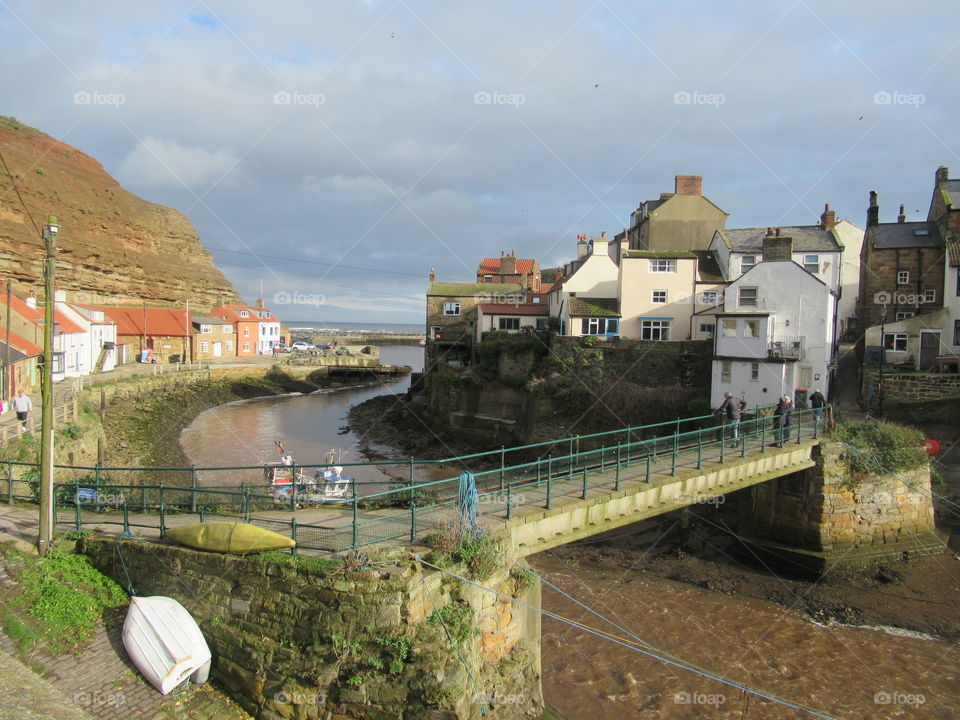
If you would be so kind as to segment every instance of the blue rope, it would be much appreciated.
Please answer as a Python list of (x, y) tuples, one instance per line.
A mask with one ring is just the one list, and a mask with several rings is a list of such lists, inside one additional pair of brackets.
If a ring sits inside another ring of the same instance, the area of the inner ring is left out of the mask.
[(465, 532), (475, 536), (481, 535), (481, 530), (477, 522), (478, 495), (476, 489), (475, 476), (467, 471), (460, 473), (457, 505), (461, 529)]
[(120, 545), (120, 537), (118, 536), (115, 540), (115, 553), (118, 557), (127, 580), (128, 592), (130, 596), (136, 596), (136, 589), (132, 586), (132, 582), (122, 552)]
[(733, 681), (679, 659), (658, 654), (615, 638), (582, 625), (563, 617), (511, 597), (445, 569), (425, 561), (416, 553), (414, 557), (420, 562), (485, 591), (551, 618), (611, 641), (626, 648), (668, 664), (708, 678), (742, 691), (826, 720), (839, 720), (839, 718), (799, 705), (770, 694)]

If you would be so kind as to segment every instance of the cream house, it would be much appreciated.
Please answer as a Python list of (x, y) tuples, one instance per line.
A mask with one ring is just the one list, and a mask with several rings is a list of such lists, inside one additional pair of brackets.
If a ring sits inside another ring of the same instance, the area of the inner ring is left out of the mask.
[(621, 315), (620, 334), (625, 337), (646, 340), (686, 340), (691, 338), (691, 321), (696, 305), (698, 257), (691, 251), (650, 251), (640, 250), (624, 252), (620, 262), (618, 283)]

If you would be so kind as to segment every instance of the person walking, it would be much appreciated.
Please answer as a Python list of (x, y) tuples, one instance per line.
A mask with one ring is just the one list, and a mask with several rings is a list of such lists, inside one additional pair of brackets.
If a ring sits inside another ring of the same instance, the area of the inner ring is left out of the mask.
[(13, 406), (16, 413), (17, 419), (20, 423), (23, 431), (28, 431), (27, 421), (29, 413), (32, 409), (32, 402), (30, 397), (26, 395), (21, 388), (13, 401)]
[(820, 389), (815, 389), (809, 398), (813, 412), (813, 416), (815, 423), (815, 427), (819, 427), (820, 419), (824, 411), (826, 404), (825, 396), (823, 394)]
[(725, 423), (731, 427), (732, 447), (736, 447), (739, 439), (739, 426), (741, 419), (741, 412), (746, 406), (745, 400), (736, 400), (729, 391), (724, 394), (724, 400), (717, 411), (725, 419)]
[(794, 411), (794, 407), (791, 400), (788, 396), (784, 396), (781, 401), (784, 403), (783, 422), (783, 437), (781, 443), (785, 442), (789, 442), (791, 434), (791, 430), (794, 419), (793, 413)]
[(785, 423), (788, 416), (788, 406), (786, 397), (780, 397), (773, 413), (774, 441), (773, 446), (782, 447), (783, 443), (784, 431)]

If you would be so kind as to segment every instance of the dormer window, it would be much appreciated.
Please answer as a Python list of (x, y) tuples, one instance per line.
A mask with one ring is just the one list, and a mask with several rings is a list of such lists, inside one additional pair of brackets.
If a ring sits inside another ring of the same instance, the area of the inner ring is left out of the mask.
[(238, 313), (239, 316), (245, 318), (249, 317), (249, 314), (247, 310), (240, 310)]

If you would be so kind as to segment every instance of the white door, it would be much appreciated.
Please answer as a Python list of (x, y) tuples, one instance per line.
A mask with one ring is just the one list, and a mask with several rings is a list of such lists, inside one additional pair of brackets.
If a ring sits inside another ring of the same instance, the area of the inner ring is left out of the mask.
[(222, 342), (213, 342), (213, 357), (220, 357), (222, 354)]

